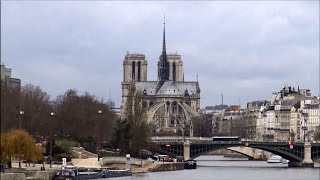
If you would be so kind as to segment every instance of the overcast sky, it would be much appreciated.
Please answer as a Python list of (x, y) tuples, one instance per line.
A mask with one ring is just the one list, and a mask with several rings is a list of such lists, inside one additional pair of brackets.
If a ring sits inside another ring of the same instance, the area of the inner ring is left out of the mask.
[(123, 72), (122, 65), (126, 52), (142, 53), (146, 55), (148, 62), (148, 80), (157, 80), (157, 74), (156, 66), (162, 48), (163, 13), (166, 17), (166, 30), (167, 52), (178, 53), (183, 57), (185, 80), (195, 81), (198, 73), (201, 90), (201, 106), (221, 104), (221, 94), (224, 93), (224, 104), (244, 104), (249, 101), (254, 100), (270, 99), (272, 92), (278, 91), (286, 85), (311, 89), (312, 94), (319, 94), (319, 1), (298, 1), (290, 2), (262, 1), (258, 2), (246, 1), (241, 2), (231, 1), (171, 2), (147, 1), (143, 2), (81, 1), (47, 1), (43, 2), (37, 1), (24, 2), (12, 1), (1, 1), (1, 60), (7, 68), (12, 68), (12, 76), (22, 79), (22, 85), (29, 84), (37, 85), (50, 94), (52, 98), (64, 93), (67, 89), (76, 89), (81, 93), (86, 91), (106, 100), (111, 96), (118, 107), (121, 102), (121, 84)]

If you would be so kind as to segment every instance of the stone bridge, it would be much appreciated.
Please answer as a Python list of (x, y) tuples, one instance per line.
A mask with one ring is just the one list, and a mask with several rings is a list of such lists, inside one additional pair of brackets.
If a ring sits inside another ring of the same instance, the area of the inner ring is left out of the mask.
[(289, 166), (308, 166), (314, 167), (314, 161), (320, 159), (320, 143), (295, 143), (291, 148), (287, 142), (275, 142), (253, 141), (235, 141), (215, 142), (210, 138), (198, 138), (196, 137), (183, 139), (178, 137), (153, 137), (151, 140), (159, 146), (161, 152), (173, 156), (182, 156), (186, 159), (198, 157), (211, 151), (217, 150), (223, 148), (237, 147), (241, 147), (241, 146), (254, 148), (270, 152), (274, 154), (279, 155), (286, 159), (290, 161)]

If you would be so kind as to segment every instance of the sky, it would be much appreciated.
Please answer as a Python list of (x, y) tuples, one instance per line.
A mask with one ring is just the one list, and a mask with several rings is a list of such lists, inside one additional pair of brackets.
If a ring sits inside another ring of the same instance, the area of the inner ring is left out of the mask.
[(145, 54), (148, 61), (148, 80), (157, 80), (157, 62), (161, 53), (164, 13), (166, 21), (166, 43), (168, 53), (179, 53), (182, 57), (185, 81), (196, 81), (198, 75), (201, 91), (201, 107), (212, 105), (221, 104), (221, 93), (224, 98), (224, 104), (239, 104), (243, 107), (249, 101), (270, 99), (273, 92), (279, 92), (285, 85), (310, 89), (313, 95), (319, 94), (319, 1), (254, 1), (177, 1), (173, 2), (157, 1), (92, 1), (23, 1), (1, 1), (1, 62), (8, 68), (12, 68), (12, 76), (22, 80), (22, 85), (31, 84), (39, 86), (50, 95), (52, 99), (63, 94), (69, 89), (77, 89), (80, 94), (87, 92), (105, 100), (111, 97), (119, 108), (121, 102), (121, 84), (123, 73), (123, 61), (127, 52)]

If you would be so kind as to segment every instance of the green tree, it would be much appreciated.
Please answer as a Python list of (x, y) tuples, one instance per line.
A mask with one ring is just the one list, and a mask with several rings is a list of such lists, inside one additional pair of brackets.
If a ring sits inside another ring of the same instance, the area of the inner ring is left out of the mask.
[(69, 154), (70, 152), (71, 147), (75, 147), (79, 146), (79, 143), (75, 141), (71, 140), (69, 140), (64, 138), (62, 139), (57, 139), (55, 142), (55, 144), (61, 148), (63, 152), (64, 153), (65, 153)]
[(119, 118), (119, 119), (116, 120), (116, 123), (114, 131), (112, 143), (115, 147), (116, 148), (121, 150), (121, 153), (128, 153), (130, 152), (129, 147), (130, 140), (132, 139), (130, 128), (130, 124), (128, 120), (129, 119), (123, 119), (123, 120)]

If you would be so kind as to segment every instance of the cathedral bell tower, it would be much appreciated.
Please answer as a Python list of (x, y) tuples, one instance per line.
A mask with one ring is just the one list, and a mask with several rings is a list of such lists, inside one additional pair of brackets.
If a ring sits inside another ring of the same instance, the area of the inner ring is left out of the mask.
[(127, 104), (126, 104), (131, 91), (135, 86), (134, 83), (137, 82), (143, 81), (147, 81), (147, 63), (148, 65), (146, 58), (144, 54), (130, 54), (128, 51), (127, 53), (124, 60), (123, 61), (123, 80), (121, 84), (122, 86), (122, 109), (126, 109)]
[(144, 54), (130, 54), (128, 51), (123, 62), (123, 82), (132, 82), (147, 81), (147, 62), (146, 58)]

